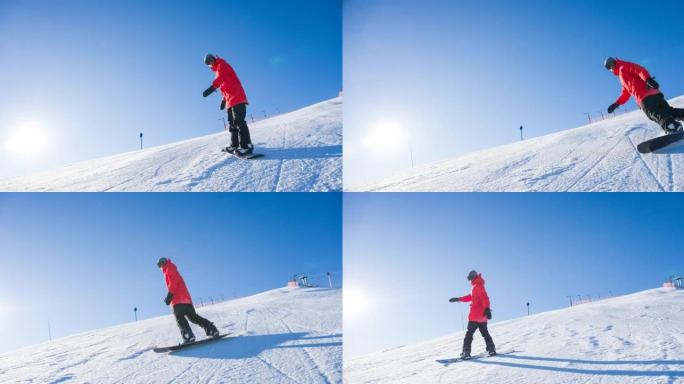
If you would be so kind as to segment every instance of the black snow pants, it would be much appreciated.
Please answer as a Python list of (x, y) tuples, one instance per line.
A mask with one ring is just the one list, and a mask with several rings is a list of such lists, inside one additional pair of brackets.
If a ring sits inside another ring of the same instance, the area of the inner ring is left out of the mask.
[(649, 119), (655, 122), (664, 129), (667, 125), (675, 120), (684, 120), (684, 109), (676, 108), (669, 105), (662, 93), (648, 96), (642, 100), (642, 109)]
[(252, 144), (249, 129), (246, 122), (246, 103), (241, 103), (227, 109), (229, 125), (229, 130), (231, 133), (231, 146), (236, 147), (240, 146), (243, 148), (247, 148)]
[(174, 314), (179, 328), (184, 339), (188, 339), (194, 335), (186, 318), (190, 320), (193, 323), (198, 325), (204, 329), (206, 333), (215, 327), (213, 323), (197, 314), (193, 305), (191, 304), (176, 304), (173, 308)]
[(469, 321), (467, 327), (467, 331), (464, 339), (463, 348), (464, 353), (470, 354), (474, 333), (478, 328), (485, 340), (486, 346), (486, 350), (489, 352), (495, 352), (495, 346), (493, 340), (488, 331), (487, 326), (487, 322), (479, 322)]

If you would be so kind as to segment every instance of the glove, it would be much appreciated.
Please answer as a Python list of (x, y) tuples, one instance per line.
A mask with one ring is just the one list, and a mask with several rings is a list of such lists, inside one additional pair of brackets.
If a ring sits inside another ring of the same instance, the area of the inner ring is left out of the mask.
[(208, 96), (217, 90), (212, 86), (208, 87), (203, 93), (203, 97), (207, 97)]
[(610, 105), (607, 110), (609, 114), (614, 112), (619, 106), (619, 104), (615, 103), (614, 103)]
[(460, 301), (459, 298), (450, 298), (449, 301), (451, 303)]
[(220, 110), (224, 110), (226, 105), (226, 101), (227, 100), (223, 99), (220, 105)]
[(164, 301), (167, 306), (170, 305), (172, 299), (172, 295), (173, 296), (171, 292), (168, 292), (166, 298), (165, 297)]
[(486, 308), (484, 311), (483, 315), (488, 319), (491, 320), (492, 316), (490, 308)]
[(646, 79), (647, 88), (650, 89), (659, 89), (659, 85), (655, 79), (656, 78), (650, 78)]

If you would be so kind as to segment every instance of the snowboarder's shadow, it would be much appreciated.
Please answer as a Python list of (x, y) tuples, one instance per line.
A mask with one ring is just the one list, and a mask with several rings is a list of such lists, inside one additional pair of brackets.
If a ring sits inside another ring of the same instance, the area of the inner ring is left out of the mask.
[(325, 347), (342, 347), (341, 334), (335, 334), (320, 336), (311, 335), (308, 333), (294, 333), (269, 334), (265, 335), (248, 335), (232, 338), (228, 338), (190, 348), (184, 349), (170, 353), (175, 356), (198, 358), (227, 359), (242, 359), (257, 356), (266, 350), (281, 349), (291, 349)]
[[(668, 370), (662, 366), (675, 365), (684, 365), (684, 360), (614, 360), (610, 361), (600, 360), (587, 360), (563, 358), (556, 358), (516, 355), (500, 355), (496, 361), (487, 359), (481, 360), (473, 360), (473, 363), (502, 366), (506, 367), (558, 372), (592, 375), (619, 376), (655, 376), (680, 377), (684, 376), (684, 370)], [(524, 361), (530, 360), (532, 361), (555, 362), (570, 364), (605, 365), (657, 365), (658, 369), (650, 370), (610, 369), (593, 369), (581, 368), (559, 367), (544, 365), (536, 365), (504, 361), (497, 361), (503, 359), (508, 360), (508, 359)]]
[(299, 148), (258, 148), (254, 152), (264, 153), (265, 157), (264, 159), (270, 160), (277, 159), (281, 160), (304, 159), (329, 158), (342, 157), (342, 145), (335, 145), (333, 146), (307, 147)]

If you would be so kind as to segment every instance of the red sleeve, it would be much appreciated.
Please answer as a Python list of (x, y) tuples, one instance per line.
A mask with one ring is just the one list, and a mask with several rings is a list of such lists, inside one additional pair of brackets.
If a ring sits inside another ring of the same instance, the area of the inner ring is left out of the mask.
[(212, 83), (212, 87), (216, 88), (216, 89), (220, 88), (221, 84), (224, 83), (225, 71), (226, 67), (222, 61), (223, 60), (217, 59), (216, 73), (216, 77), (214, 81)]
[(623, 105), (624, 104), (629, 100), (630, 96), (630, 95), (629, 91), (625, 88), (623, 87), (622, 93), (616, 101), (615, 103), (619, 105)]
[(178, 272), (173, 269), (169, 269), (168, 273), (166, 274), (165, 275), (165, 280), (167, 287), (169, 293), (175, 294), (177, 291), (177, 283), (178, 285), (177, 273)]
[(472, 296), (470, 294), (459, 298), (459, 301), (464, 302), (470, 302), (472, 300)]

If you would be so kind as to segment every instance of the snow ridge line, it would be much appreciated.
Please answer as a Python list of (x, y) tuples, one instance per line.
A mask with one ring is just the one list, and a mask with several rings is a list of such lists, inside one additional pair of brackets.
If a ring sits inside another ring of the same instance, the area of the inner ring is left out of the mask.
[(286, 377), (295, 383), (299, 384), (303, 384), (290, 375), (276, 367), (271, 363), (265, 359), (258, 355), (256, 357), (266, 365), (270, 368), (281, 374), (282, 376)]
[[(317, 372), (320, 378), (324, 380), (326, 384), (330, 384), (334, 381), (324, 372), (323, 373), (320, 366), (308, 351), (306, 347), (301, 348), (311, 362), (313, 366), (317, 369)], [(283, 326), (287, 329), (290, 334), (294, 333), (289, 325), (284, 321), (284, 317), (280, 317), (276, 314), (269, 308), (269, 312), (280, 321)]]
[(637, 147), (634, 143), (630, 136), (627, 136), (628, 139), (630, 143), (634, 149), (637, 153), (638, 158), (642, 161), (649, 173), (654, 179), (660, 188), (660, 191), (663, 192), (665, 191), (665, 187), (664, 187), (659, 179), (655, 174), (644, 158), (642, 154), (638, 152)]
[[(622, 142), (622, 137), (619, 137), (614, 145), (607, 151), (593, 164), (582, 173), (568, 188), (566, 188), (565, 192), (568, 192), (593, 170), (605, 159), (606, 159), (609, 154)], [(624, 135), (627, 136), (627, 134)]]

